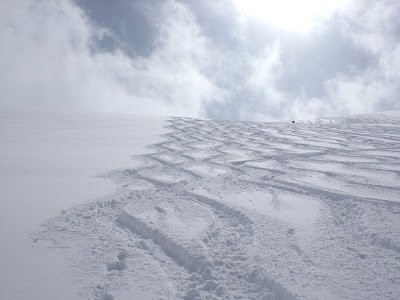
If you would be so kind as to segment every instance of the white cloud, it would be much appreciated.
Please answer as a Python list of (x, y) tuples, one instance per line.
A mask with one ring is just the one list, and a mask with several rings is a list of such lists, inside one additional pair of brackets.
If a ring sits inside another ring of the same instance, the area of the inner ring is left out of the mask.
[(328, 101), (338, 107), (337, 111), (341, 113), (362, 113), (385, 109), (400, 108), (399, 94), (400, 90), (400, 47), (399, 38), (396, 27), (400, 5), (395, 1), (378, 1), (380, 2), (365, 0), (367, 1), (357, 1), (352, 10), (348, 10), (346, 18), (351, 21), (345, 24), (345, 29), (355, 43), (369, 51), (375, 57), (375, 64), (372, 65), (363, 72), (357, 72), (350, 74), (341, 74), (326, 83), (326, 87), (328, 92)]
[(282, 67), (280, 52), (280, 47), (278, 42), (275, 42), (275, 44), (265, 47), (263, 52), (262, 52), (257, 56), (248, 57), (247, 60), (249, 62), (250, 68), (249, 73), (245, 82), (246, 88), (251, 91), (253, 95), (257, 98), (257, 106), (252, 109), (253, 116), (254, 120), (260, 121), (268, 119), (274, 119), (277, 115), (281, 116), (281, 112), (285, 109), (282, 106), (286, 104), (285, 95), (276, 88), (276, 82), (280, 75)]
[(373, 63), (361, 70), (353, 69), (340, 73), (324, 82), (325, 94), (321, 98), (311, 97), (304, 93), (297, 96), (292, 101), (286, 97), (286, 104), (293, 118), (305, 119), (320, 116), (338, 116), (352, 114), (373, 112), (383, 110), (400, 108), (399, 96), (400, 92), (400, 52), (399, 33), (396, 27), (400, 5), (395, 1), (379, 1), (360, 0), (354, 1), (351, 8), (342, 16), (340, 25), (346, 38), (350, 41), (369, 52), (373, 57)]
[[(157, 3), (157, 11), (151, 16), (157, 29), (154, 47), (149, 56), (130, 57), (118, 49), (113, 52), (105, 52), (96, 48), (96, 39), (103, 34), (113, 34), (102, 28), (96, 27), (78, 7), (69, 0), (5, 0), (0, 3), (0, 107), (13, 106), (68, 110), (88, 110), (130, 112), (141, 114), (162, 114), (259, 120), (311, 118), (317, 116), (367, 112), (395, 106), (399, 92), (400, 49), (394, 27), (396, 14), (390, 1), (366, 4), (360, 0), (342, 19), (343, 32), (356, 44), (368, 50), (376, 59), (376, 63), (363, 70), (345, 71), (324, 82), (326, 94), (320, 98), (308, 96), (305, 91), (296, 96), (277, 88), (277, 81), (289, 63), (282, 58), (279, 40), (274, 34), (263, 40), (252, 20), (245, 21), (234, 14), (230, 20), (235, 31), (235, 44), (223, 48), (207, 37), (188, 7), (182, 1), (168, 0)], [(220, 6), (210, 5), (210, 9), (222, 10)], [(293, 47), (302, 46), (293, 42)]]
[(82, 11), (71, 2), (66, 0), (27, 1), (10, 1), (1, 2), (0, 39), (1, 54), (0, 59), (0, 90), (1, 106), (40, 107), (51, 109), (114, 111), (120, 111), (149, 114), (184, 114), (194, 116), (201, 116), (203, 106), (210, 99), (217, 97), (223, 93), (202, 74), (202, 62), (207, 56), (206, 42), (189, 11), (180, 3), (173, 1), (166, 1), (161, 8), (160, 33), (155, 49), (149, 57), (141, 57), (131, 58), (118, 50), (113, 53), (93, 51), (93, 40), (105, 31), (93, 26)]

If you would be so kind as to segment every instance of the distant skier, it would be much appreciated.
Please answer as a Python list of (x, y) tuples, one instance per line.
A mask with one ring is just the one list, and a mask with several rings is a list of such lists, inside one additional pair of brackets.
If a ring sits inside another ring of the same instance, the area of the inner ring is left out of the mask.
[(293, 123), (295, 123), (294, 119), (292, 122)]

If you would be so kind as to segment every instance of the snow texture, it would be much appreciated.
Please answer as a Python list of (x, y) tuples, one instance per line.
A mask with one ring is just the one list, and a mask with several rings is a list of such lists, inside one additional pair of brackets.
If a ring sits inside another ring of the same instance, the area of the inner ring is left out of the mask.
[(400, 293), (400, 111), (343, 118), (330, 118), (307, 121), (264, 123), (200, 120), (185, 118), (171, 118), (163, 141), (152, 145), (152, 152), (134, 157), (137, 164), (132, 168), (119, 168), (102, 175), (119, 185), (114, 194), (77, 205), (50, 219), (33, 235), (37, 243), (50, 243), (51, 247), (63, 250), (79, 283), (81, 297), (85, 299), (128, 299), (130, 286), (136, 285), (151, 299), (397, 299)]
[[(95, 176), (108, 170), (123, 167), (133, 167), (137, 164), (129, 156), (133, 154), (143, 154), (152, 152), (146, 146), (161, 140), (160, 134), (166, 133), (164, 119), (126, 115), (93, 113), (88, 114), (0, 110), (0, 117), (0, 252), (0, 281), (1, 299), (79, 299), (86, 298), (79, 295), (80, 279), (65, 260), (64, 250), (50, 243), (51, 252), (48, 245), (31, 236), (40, 224), (74, 205), (96, 199), (114, 191), (116, 185), (109, 181)], [(147, 299), (136, 289), (140, 299)]]

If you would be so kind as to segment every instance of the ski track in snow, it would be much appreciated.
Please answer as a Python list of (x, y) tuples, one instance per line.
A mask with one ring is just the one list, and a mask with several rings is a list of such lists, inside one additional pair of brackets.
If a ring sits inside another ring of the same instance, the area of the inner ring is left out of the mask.
[(118, 291), (129, 288), (129, 283), (134, 282), (156, 299), (392, 299), (396, 299), (400, 293), (400, 119), (394, 115), (376, 114), (343, 118), (317, 119), (312, 122), (282, 123), (258, 123), (171, 118), (168, 125), (171, 131), (162, 142), (151, 146), (153, 154), (134, 157), (140, 164), (136, 169), (115, 170), (103, 175), (120, 185), (114, 195), (72, 208), (47, 222), (34, 238), (65, 252), (75, 273), (84, 299), (117, 299)]

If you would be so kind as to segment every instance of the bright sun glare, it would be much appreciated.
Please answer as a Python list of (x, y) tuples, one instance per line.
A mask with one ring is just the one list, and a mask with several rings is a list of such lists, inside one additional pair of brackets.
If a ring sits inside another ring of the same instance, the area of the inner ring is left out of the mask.
[(308, 32), (315, 26), (318, 21), (327, 18), (332, 15), (335, 11), (343, 9), (348, 5), (349, 0), (235, 0), (237, 6), (241, 13), (247, 17), (252, 18), (256, 18), (270, 25), (282, 30), (292, 32)]

